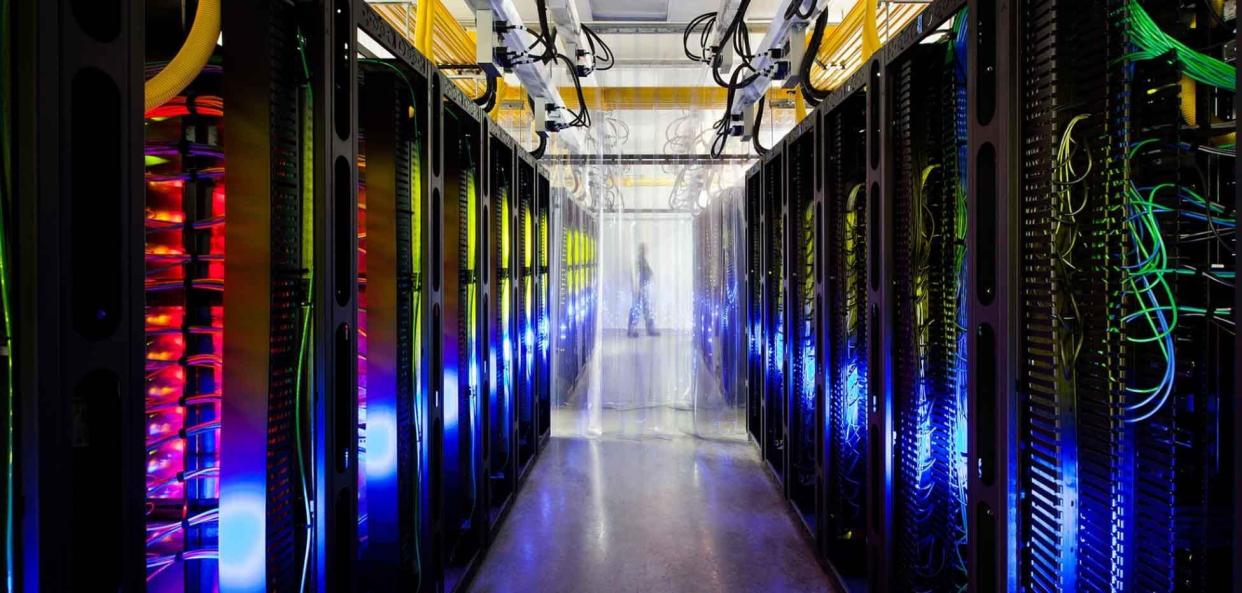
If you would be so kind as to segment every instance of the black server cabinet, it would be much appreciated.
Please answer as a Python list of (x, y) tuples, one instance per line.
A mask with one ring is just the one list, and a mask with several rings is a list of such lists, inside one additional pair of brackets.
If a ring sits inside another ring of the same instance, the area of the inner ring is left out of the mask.
[(867, 325), (867, 282), (866, 149), (864, 132), (866, 124), (866, 97), (864, 73), (858, 74), (821, 104), (821, 160), (824, 166), (824, 274), (825, 315), (823, 320), (825, 393), (823, 546), (826, 557), (849, 592), (865, 590), (866, 563), (865, 538), (867, 511), (867, 475), (868, 423), (866, 419), (869, 373), (869, 329)]
[(359, 383), (359, 539), (364, 570), (360, 583), (369, 590), (418, 586), (433, 575), (428, 564), (425, 458), (428, 400), (427, 309), (425, 305), (426, 193), (429, 77), (434, 68), (365, 4), (357, 4), (359, 30), (388, 48), (394, 60), (361, 59), (359, 131)]
[(486, 502), (480, 504), (482, 456), (480, 410), (485, 386), (483, 373), (486, 335), (481, 328), (486, 321), (481, 266), (485, 258), (480, 246), (482, 209), (480, 173), (484, 148), (482, 114), (445, 75), (438, 74), (433, 82), (433, 101), (439, 104), (439, 118), (433, 117), (432, 169), (439, 182), (432, 185), (431, 216), (440, 227), (432, 229), (432, 283), (441, 298), (432, 308), (432, 332), (440, 337), (439, 358), (432, 357), (441, 377), (433, 396), (432, 455), (433, 495), (432, 510), (436, 528), (434, 555), (442, 569), (443, 591), (455, 591), (466, 582), (477, 565), (485, 534)]
[(740, 318), (739, 263), (743, 256), (739, 239), (742, 221), (740, 208), (743, 204), (744, 191), (736, 189), (723, 193), (694, 217), (695, 257), (695, 324), (696, 356), (709, 375), (717, 377), (725, 406), (736, 410), (744, 408), (745, 400), (742, 385), (746, 361), (740, 357), (745, 337), (742, 330), (747, 327), (744, 318)]
[(528, 153), (520, 152), (516, 167), (516, 218), (517, 290), (516, 311), (518, 322), (516, 380), (518, 431), (517, 453), (519, 474), (525, 477), (534, 459), (538, 444), (536, 420), (537, 377), (535, 328), (538, 304), (535, 277), (537, 218), (537, 163)]
[(1016, 112), (1011, 138), (1022, 158), (1007, 169), (1018, 176), (997, 199), (1014, 211), (1009, 299), (1003, 302), (1016, 314), (1008, 342), (1017, 349), (1005, 363), (1014, 369), (1010, 479), (1019, 493), (1008, 513), (1014, 529), (1010, 570), (1018, 588), (1210, 591), (1223, 590), (1232, 579), (1230, 516), (1237, 479), (1226, 460), (1233, 456), (1237, 428), (1230, 420), (1236, 400), (1236, 331), (1221, 315), (1236, 299), (1228, 270), (1236, 267), (1236, 239), (1221, 230), (1235, 223), (1233, 146), (1220, 136), (1237, 128), (1232, 102), (1237, 75), (1222, 44), (1234, 38), (1228, 17), (1208, 3), (1102, 2), (1086, 7), (1053, 1), (1030, 1), (1008, 22), (1019, 68), (998, 84), (1020, 92), (995, 102)]
[(975, 51), (968, 54), (968, 160), (967, 287), (970, 296), (968, 310), (967, 379), (970, 422), (968, 426), (968, 464), (972, 469), (968, 486), (969, 572), (971, 589), (980, 593), (1016, 590), (1015, 510), (1010, 502), (1017, 486), (1013, 479), (1016, 460), (1013, 446), (1015, 409), (1012, 386), (1016, 384), (1016, 328), (1019, 322), (1013, 300), (1017, 229), (1013, 196), (1017, 196), (1016, 104), (1009, 83), (1014, 80), (1018, 39), (1016, 25), (1018, 5), (987, 0), (975, 0), (968, 3), (970, 39)]
[(30, 239), (14, 243), (15, 318), (16, 389), (17, 441), (21, 490), (6, 505), (15, 514), (15, 587), (27, 591), (102, 588), (139, 590), (144, 583), (144, 410), (141, 399), (129, 396), (143, 392), (143, 216), (144, 192), (141, 147), (143, 143), (143, 5), (139, 2), (90, 3), (60, 2), (10, 3), (11, 28), (3, 33), (14, 50), (12, 100), (16, 142), (11, 152), (15, 211), (18, 233)]
[(356, 16), (352, 0), (333, 0), (309, 6), (313, 25), (306, 32), (313, 105), (315, 226), (315, 276), (312, 333), (316, 336), (313, 383), (315, 387), (313, 461), (315, 468), (314, 581), (318, 589), (341, 591), (356, 590), (358, 575), (357, 484), (358, 480), (357, 301), (357, 246), (358, 182), (357, 173), (358, 77)]
[(889, 436), (894, 434), (892, 385), (893, 361), (888, 355), (893, 337), (894, 290), (891, 242), (895, 233), (888, 171), (891, 166), (887, 158), (891, 145), (890, 106), (885, 98), (893, 82), (884, 73), (883, 53), (878, 53), (862, 66), (866, 76), (866, 111), (867, 185), (864, 191), (866, 202), (867, 311), (866, 316), (869, 362), (867, 421), (868, 426), (867, 469), (867, 542), (870, 591), (891, 591), (895, 585), (894, 576), (886, 571), (891, 567), (894, 547), (892, 529), (892, 486), (895, 440)]
[(745, 197), (746, 289), (745, 294), (747, 349), (747, 432), (755, 444), (762, 449), (763, 437), (763, 401), (765, 336), (766, 328), (763, 321), (763, 280), (764, 276), (762, 239), (763, 225), (763, 178), (761, 164), (756, 164), (747, 173), (745, 185)]
[(894, 579), (888, 586), (895, 591), (956, 590), (966, 587), (966, 514), (967, 502), (965, 356), (966, 295), (964, 291), (966, 199), (964, 177), (966, 138), (966, 17), (959, 2), (938, 2), (929, 7), (914, 23), (896, 35), (884, 49), (889, 143), (883, 157), (887, 165), (883, 195), (893, 231), (884, 241), (892, 299), (889, 303), (892, 340), (875, 355), (891, 362), (889, 422), (896, 434), (889, 489), (892, 541), (885, 571)]
[(489, 137), (489, 156), (490, 213), (486, 222), (489, 226), (489, 278), (491, 298), (487, 313), (489, 317), (489, 353), (487, 363), (491, 379), (488, 389), (488, 403), (485, 410), (486, 441), (485, 450), (489, 508), (489, 524), (494, 530), (507, 510), (517, 486), (516, 419), (517, 318), (515, 305), (517, 295), (516, 232), (515, 152), (522, 150), (504, 137), (494, 134)]
[(787, 197), (784, 181), (786, 156), (779, 152), (769, 152), (762, 162), (763, 196), (760, 224), (763, 234), (763, 292), (762, 311), (765, 334), (763, 378), (764, 383), (763, 400), (762, 454), (768, 469), (784, 489), (786, 482), (786, 458), (788, 427), (788, 407), (786, 387), (788, 379), (789, 305), (785, 255), (787, 251)]
[(5, 535), (0, 548), (0, 573), (7, 579), (16, 576), (16, 556), (14, 549), (19, 536), (16, 531), (17, 516), (14, 503), (18, 492), (16, 485), (20, 468), (20, 449), (16, 449), (18, 414), (15, 388), (19, 377), (15, 372), (19, 362), (16, 355), (17, 335), (14, 297), (17, 290), (13, 240), (17, 229), (16, 168), (13, 148), (16, 144), (14, 93), (14, 67), (25, 59), (25, 48), (14, 50), (20, 46), (13, 32), (16, 10), (7, 2), (0, 11), (0, 53), (9, 57), (0, 65), (0, 349), (0, 432), (0, 464), (3, 474), (0, 484), (0, 511)]
[(820, 276), (821, 216), (820, 192), (816, 186), (818, 166), (817, 118), (811, 117), (794, 129), (778, 146), (786, 155), (785, 187), (787, 192), (786, 257), (788, 335), (786, 348), (788, 375), (786, 382), (787, 429), (786, 464), (788, 475), (787, 495), (795, 513), (811, 536), (818, 540), (823, 497), (823, 386), (819, 363), (822, 358), (822, 284)]
[(536, 191), (535, 282), (537, 297), (535, 328), (536, 350), (536, 422), (540, 450), (551, 436), (552, 411), (551, 336), (551, 226), (552, 186), (545, 169), (540, 166), (537, 170)]

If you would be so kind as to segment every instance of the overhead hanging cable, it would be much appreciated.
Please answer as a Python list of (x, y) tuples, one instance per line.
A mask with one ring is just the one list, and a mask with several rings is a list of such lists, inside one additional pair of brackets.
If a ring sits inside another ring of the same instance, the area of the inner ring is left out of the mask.
[(183, 45), (167, 65), (144, 84), (144, 112), (151, 111), (176, 96), (192, 82), (207, 63), (215, 49), (220, 33), (220, 14), (221, 0), (199, 0), (193, 23)]
[(829, 91), (817, 88), (811, 76), (812, 66), (817, 59), (819, 48), (822, 42), (827, 22), (829, 10), (825, 9), (817, 17), (810, 42), (809, 42), (799, 68), (800, 89), (805, 100), (813, 106), (816, 105), (829, 95)]

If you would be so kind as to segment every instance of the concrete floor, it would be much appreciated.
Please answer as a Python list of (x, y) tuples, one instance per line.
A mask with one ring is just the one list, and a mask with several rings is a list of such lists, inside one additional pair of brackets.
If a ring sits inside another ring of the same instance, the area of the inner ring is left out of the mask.
[(554, 437), (543, 453), (470, 588), (474, 593), (645, 593), (816, 592), (833, 591), (775, 487), (764, 471), (752, 445), (743, 442), (705, 440), (688, 436), (637, 439), (607, 438), (595, 439)]

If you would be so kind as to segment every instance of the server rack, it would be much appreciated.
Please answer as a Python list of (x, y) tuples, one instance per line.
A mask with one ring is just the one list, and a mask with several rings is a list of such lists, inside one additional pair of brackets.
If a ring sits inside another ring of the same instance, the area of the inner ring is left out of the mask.
[(823, 272), (825, 314), (823, 319), (825, 392), (824, 407), (824, 521), (821, 547), (845, 586), (851, 591), (862, 590), (865, 562), (863, 546), (867, 512), (867, 478), (868, 424), (865, 420), (869, 374), (869, 329), (867, 325), (866, 289), (869, 270), (866, 243), (868, 223), (865, 194), (865, 163), (866, 89), (862, 72), (819, 105), (821, 153), (824, 170), (824, 213), (822, 234), (825, 242)]
[(595, 272), (594, 247), (598, 230), (593, 216), (582, 205), (564, 196), (553, 205), (557, 210), (555, 233), (559, 239), (557, 253), (557, 306), (555, 323), (558, 329), (557, 348), (558, 402), (567, 402), (584, 375), (595, 345)]
[(1237, 478), (1223, 460), (1232, 457), (1237, 427), (1227, 421), (1236, 402), (1236, 335), (1223, 312), (1233, 304), (1235, 287), (1218, 271), (1236, 269), (1236, 240), (1225, 230), (1235, 223), (1233, 153), (1222, 135), (1237, 129), (1232, 102), (1237, 77), (1220, 45), (1234, 38), (1227, 17), (1208, 3), (1118, 2), (1075, 10), (1071, 26), (1053, 25), (1070, 7), (1058, 2), (1029, 2), (1016, 17), (1015, 39), (1022, 51), (1014, 81), (1023, 93), (1009, 100), (1021, 115), (1014, 136), (1024, 155), (1017, 172), (1021, 189), (1006, 200), (1018, 211), (1019, 242), (1011, 246), (1019, 265), (1010, 299), (1018, 314), (1013, 478), (1020, 496), (1012, 509), (1017, 540), (1039, 543), (1015, 548), (1016, 587), (1083, 591), (1107, 586), (1133, 590), (1223, 590), (1232, 582), (1230, 516)]
[[(21, 478), (4, 479), (5, 510), (21, 492), (21, 516), (6, 519), (5, 576), (19, 589), (271, 590), (385, 588), (399, 582), (431, 590), (458, 587), (487, 540), (482, 514), (481, 397), (491, 377), (486, 368), (490, 269), (487, 263), (489, 192), (485, 138), (494, 133), (465, 99), (366, 5), (345, 0), (298, 4), (275, 1), (224, 4), (222, 22), (230, 40), (178, 97), (140, 118), (142, 38), (135, 4), (19, 6), (3, 15), (13, 20), (16, 72), (4, 68), (6, 125), (11, 87), (17, 142), (33, 149), (12, 154), (15, 186), (30, 200), (2, 200), (18, 215), (13, 227), (32, 232), (39, 243), (17, 251), (17, 294), (15, 339), (15, 411)], [(180, 6), (159, 2), (147, 7), (152, 60), (183, 37)], [(393, 61), (359, 63), (353, 50), (360, 29), (398, 56)], [(446, 399), (464, 412), (445, 437)], [(552, 193), (543, 171), (535, 170), (537, 188)], [(458, 199), (457, 208), (443, 208), (444, 194)]]
[(764, 326), (770, 329), (765, 334), (764, 352), (762, 434), (761, 452), (769, 470), (784, 490), (786, 482), (786, 463), (788, 424), (788, 407), (786, 387), (788, 380), (789, 317), (787, 264), (785, 257), (788, 248), (786, 233), (788, 213), (788, 198), (784, 184), (786, 156), (780, 152), (772, 152), (765, 156), (762, 163), (763, 194), (761, 226), (763, 234), (763, 281), (762, 312)]
[(141, 154), (132, 147), (142, 146), (142, 4), (133, 1), (76, 7), (67, 2), (8, 4), (6, 41), (13, 50), (11, 98), (15, 145), (24, 148), (5, 155), (12, 160), (12, 210), (16, 229), (31, 240), (13, 243), (14, 297), (15, 410), (14, 447), (19, 452), (17, 492), (7, 492), (6, 510), (21, 516), (6, 519), (6, 539), (13, 537), (8, 576), (21, 591), (68, 590), (91, 583), (114, 588), (141, 588), (144, 574), (143, 483), (143, 407), (139, 398), (121, 396), (143, 390), (143, 194)]
[(519, 475), (525, 476), (531, 466), (538, 444), (538, 432), (536, 424), (538, 394), (537, 389), (536, 339), (537, 309), (538, 305), (535, 279), (537, 220), (537, 164), (529, 154), (521, 153), (516, 168), (516, 229), (518, 268), (517, 289), (518, 342), (517, 372), (518, 444), (517, 450)]
[(535, 327), (536, 337), (536, 359), (538, 367), (536, 373), (536, 422), (539, 447), (543, 448), (551, 434), (552, 413), (551, 330), (551, 221), (552, 187), (545, 170), (539, 169), (537, 173), (537, 211), (535, 246), (536, 252), (535, 282), (537, 295)]
[(890, 406), (885, 406), (896, 434), (891, 485), (890, 521), (892, 542), (885, 563), (892, 578), (891, 590), (914, 591), (962, 590), (966, 585), (966, 525), (967, 503), (965, 356), (966, 298), (964, 288), (967, 203), (964, 184), (966, 137), (966, 16), (959, 2), (939, 2), (920, 15), (914, 24), (894, 37), (884, 49), (889, 145), (883, 157), (889, 167), (884, 173), (882, 195), (892, 231), (882, 244), (893, 288), (888, 306), (892, 340), (875, 355), (891, 362)]
[(429, 565), (428, 530), (426, 435), (430, 376), (426, 291), (428, 204), (429, 79), (435, 68), (392, 32), (375, 12), (358, 3), (358, 29), (383, 44), (396, 59), (386, 61), (363, 59), (360, 84), (359, 201), (359, 376), (360, 422), (359, 539), (364, 569), (362, 585), (370, 589), (419, 587), (435, 578)]
[(819, 537), (823, 495), (823, 456), (824, 423), (821, 419), (824, 408), (822, 376), (818, 369), (822, 354), (822, 281), (820, 273), (821, 233), (820, 216), (822, 191), (817, 188), (819, 153), (817, 118), (811, 117), (798, 126), (780, 143), (780, 149), (787, 154), (785, 185), (787, 194), (786, 231), (786, 260), (788, 333), (787, 378), (785, 395), (787, 438), (785, 466), (788, 472), (787, 495), (795, 513), (812, 537)]
[(745, 185), (746, 239), (746, 286), (747, 380), (747, 430), (753, 442), (761, 448), (763, 441), (763, 394), (765, 327), (762, 314), (764, 269), (763, 264), (762, 232), (763, 226), (763, 180), (761, 164), (756, 164), (747, 172)]
[(695, 329), (699, 364), (706, 365), (707, 376), (719, 377), (719, 389), (727, 407), (745, 407), (746, 394), (742, 389), (747, 361), (740, 355), (744, 350), (746, 336), (742, 333), (746, 325), (739, 303), (740, 262), (744, 260), (743, 242), (738, 239), (743, 234), (741, 210), (744, 200), (744, 191), (739, 187), (724, 191), (694, 217), (695, 249), (695, 314), (696, 318)]
[(438, 124), (433, 120), (433, 134), (439, 130), (440, 151), (433, 154), (433, 170), (442, 174), (442, 186), (433, 188), (432, 216), (441, 226), (432, 230), (433, 250), (439, 251), (439, 278), (433, 263), (432, 282), (441, 289), (439, 308), (433, 308), (433, 330), (441, 339), (442, 383), (435, 400), (440, 418), (433, 420), (432, 442), (433, 490), (440, 499), (434, 503), (442, 566), (444, 591), (453, 591), (467, 580), (476, 566), (483, 545), (486, 504), (481, 505), (481, 397), (486, 387), (483, 374), (486, 333), (480, 328), (485, 322), (483, 300), (479, 219), (483, 215), (480, 184), (483, 143), (482, 113), (446, 77), (438, 73), (435, 85), (441, 112)]
[(19, 363), (16, 348), (20, 331), (15, 327), (15, 296), (18, 287), (13, 254), (16, 246), (12, 241), (17, 228), (15, 217), (19, 203), (15, 190), (17, 169), (13, 148), (18, 137), (15, 127), (14, 66), (25, 61), (25, 52), (13, 31), (16, 12), (7, 2), (0, 10), (0, 53), (9, 56), (0, 66), (0, 341), (0, 400), (4, 416), (0, 420), (0, 465), (3, 469), (3, 476), (0, 480), (0, 514), (3, 532), (3, 551), (0, 555), (0, 576), (11, 590), (17, 583), (16, 554), (14, 550), (18, 539), (15, 502), (17, 493), (16, 484), (20, 470), (20, 449), (16, 448), (18, 419), (16, 383), (20, 378), (15, 371)]
[[(38, 153), (38, 162), (64, 162), (69, 170), (33, 166), (35, 159), (16, 162), (22, 194), (39, 198), (21, 206), (20, 224), (40, 238), (38, 247), (20, 254), (22, 331), (46, 337), (41, 343), (23, 343), (19, 390), (41, 396), (22, 399), (23, 496), (27, 499), (20, 522), (21, 543), (7, 548), (22, 568), (6, 575), (22, 590), (114, 588), (164, 590), (295, 588), (310, 540), (298, 509), (310, 503), (295, 485), (307, 476), (292, 467), (300, 436), (291, 413), (312, 399), (294, 386), (302, 344), (296, 335), (310, 290), (302, 245), (313, 229), (304, 214), (317, 210), (310, 187), (313, 157), (306, 133), (315, 120), (307, 96), (296, 30), (315, 18), (279, 1), (226, 6), (221, 20), (233, 39), (178, 96), (141, 116), (142, 77), (138, 72), (146, 44), (153, 58), (175, 49), (156, 37), (144, 45), (134, 4), (22, 6), (17, 53), (21, 56), (16, 111), (26, 114), (19, 142)], [(149, 5), (146, 18), (171, 39), (184, 30), (175, 6)], [(225, 280), (253, 288), (245, 294), (229, 290)], [(57, 121), (69, 122), (68, 133), (48, 133)], [(317, 228), (314, 236), (330, 247), (333, 239)], [(59, 41), (36, 47), (34, 39)], [(249, 200), (227, 200), (240, 192)]]
[(490, 139), (489, 155), (491, 196), (490, 233), (490, 266), (489, 277), (493, 296), (489, 310), (490, 339), (489, 372), (492, 378), (485, 421), (488, 443), (486, 447), (490, 525), (495, 528), (508, 507), (517, 486), (516, 398), (517, 362), (517, 280), (518, 276), (516, 231), (517, 226), (515, 150), (519, 150), (506, 138), (494, 135)]

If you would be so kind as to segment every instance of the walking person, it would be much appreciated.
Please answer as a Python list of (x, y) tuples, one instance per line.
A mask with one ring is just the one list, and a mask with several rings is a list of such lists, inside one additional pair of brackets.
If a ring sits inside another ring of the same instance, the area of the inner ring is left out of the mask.
[(638, 282), (634, 294), (633, 304), (630, 310), (628, 326), (628, 337), (638, 337), (637, 324), (641, 314), (645, 319), (647, 334), (651, 336), (657, 336), (661, 333), (656, 329), (652, 313), (650, 288), (653, 275), (653, 271), (648, 261), (647, 254), (647, 247), (646, 243), (640, 243), (638, 249), (636, 268)]

